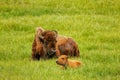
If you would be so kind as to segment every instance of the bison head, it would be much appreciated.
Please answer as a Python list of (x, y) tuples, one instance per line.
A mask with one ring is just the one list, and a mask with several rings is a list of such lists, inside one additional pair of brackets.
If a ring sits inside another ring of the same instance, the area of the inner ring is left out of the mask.
[(56, 52), (56, 48), (55, 50), (57, 39), (56, 41), (57, 35), (57, 31), (51, 30), (53, 31), (47, 30), (43, 32), (42, 32), (40, 36), (39, 37), (39, 38), (43, 45), (45, 49), (46, 53), (45, 55), (50, 58), (54, 56)]

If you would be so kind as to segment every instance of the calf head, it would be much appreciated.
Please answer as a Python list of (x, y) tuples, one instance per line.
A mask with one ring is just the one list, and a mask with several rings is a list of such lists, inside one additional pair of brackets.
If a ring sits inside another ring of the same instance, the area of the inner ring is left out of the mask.
[(67, 68), (68, 62), (68, 56), (66, 55), (61, 55), (56, 62), (57, 64), (62, 66), (66, 68)]
[(53, 57), (55, 55), (56, 51), (56, 48), (55, 50), (57, 39), (56, 41), (57, 35), (57, 31), (51, 30), (53, 31), (47, 30), (43, 32), (42, 32), (40, 36), (39, 37), (40, 41), (42, 42), (46, 52), (45, 56), (46, 55), (48, 55), (46, 56), (50, 58)]

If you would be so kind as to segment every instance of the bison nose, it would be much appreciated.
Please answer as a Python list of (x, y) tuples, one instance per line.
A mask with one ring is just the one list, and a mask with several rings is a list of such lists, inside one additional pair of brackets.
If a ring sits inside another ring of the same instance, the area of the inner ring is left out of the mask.
[(57, 63), (58, 63), (57, 59), (56, 62)]

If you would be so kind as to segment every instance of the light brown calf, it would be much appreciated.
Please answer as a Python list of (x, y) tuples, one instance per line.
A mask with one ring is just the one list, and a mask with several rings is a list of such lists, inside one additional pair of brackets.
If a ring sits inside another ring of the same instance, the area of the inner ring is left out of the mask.
[(69, 61), (68, 56), (64, 55), (61, 55), (56, 62), (57, 64), (62, 66), (64, 68), (62, 69), (67, 69), (67, 67), (76, 68), (80, 66), (81, 64), (81, 62), (76, 60), (70, 60)]

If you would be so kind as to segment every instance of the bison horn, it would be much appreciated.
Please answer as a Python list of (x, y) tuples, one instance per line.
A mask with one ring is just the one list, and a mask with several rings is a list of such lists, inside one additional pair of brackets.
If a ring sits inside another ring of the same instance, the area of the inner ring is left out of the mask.
[(44, 38), (41, 34), (39, 37), (39, 38), (42, 43), (44, 43)]
[(54, 33), (55, 31), (56, 36), (54, 37), (57, 37), (58, 32), (56, 30), (52, 30)]
[(43, 39), (45, 38), (41, 35), (39, 35), (40, 40), (41, 39)]

